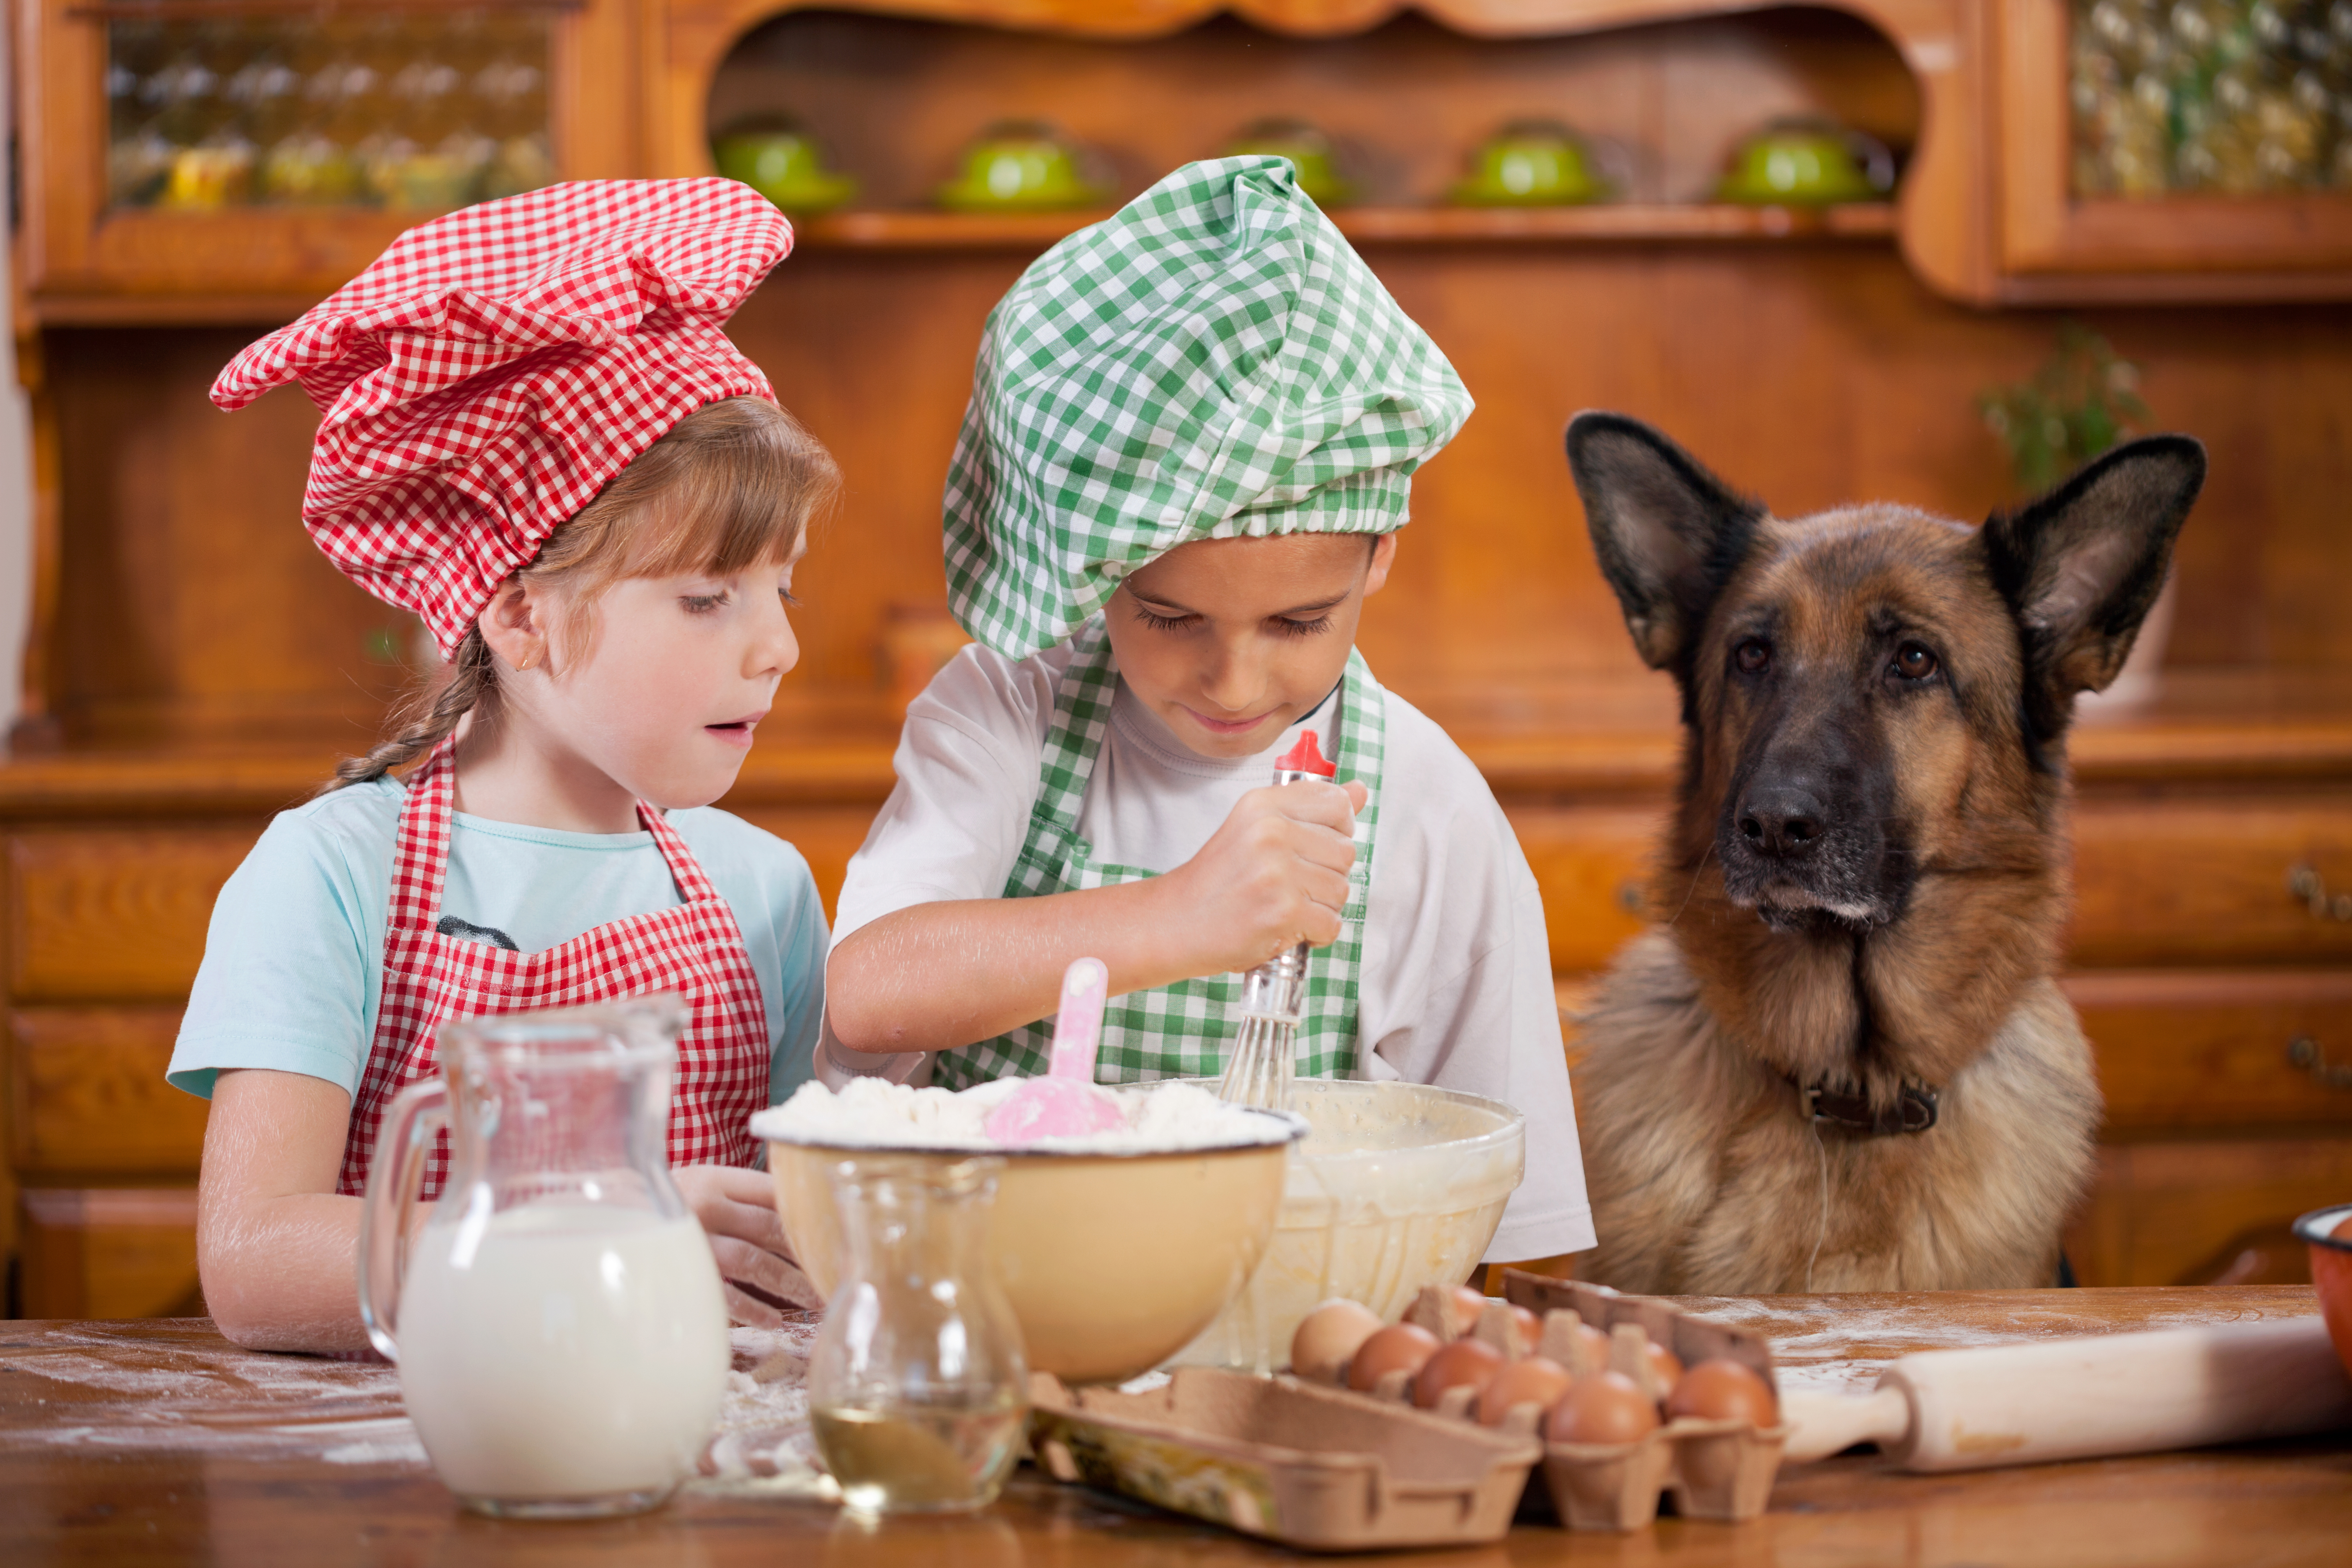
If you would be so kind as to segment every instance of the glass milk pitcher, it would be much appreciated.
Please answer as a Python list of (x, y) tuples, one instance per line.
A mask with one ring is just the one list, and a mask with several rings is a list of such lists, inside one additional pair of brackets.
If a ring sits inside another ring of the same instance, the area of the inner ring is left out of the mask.
[[(438, 1036), (443, 1078), (418, 1080), (393, 1100), (377, 1139), (360, 1235), (358, 1277), (362, 1317), (373, 1344), (398, 1364), (405, 1405), (439, 1476), (467, 1509), (505, 1517), (586, 1518), (656, 1508), (695, 1467), (719, 1412), (730, 1361), (728, 1321), (711, 1249), (667, 1172), (666, 1135), (683, 1005), (672, 997), (451, 1023)], [(411, 1247), (404, 1247), (424, 1168), (445, 1125), (451, 1134), (447, 1183)]]

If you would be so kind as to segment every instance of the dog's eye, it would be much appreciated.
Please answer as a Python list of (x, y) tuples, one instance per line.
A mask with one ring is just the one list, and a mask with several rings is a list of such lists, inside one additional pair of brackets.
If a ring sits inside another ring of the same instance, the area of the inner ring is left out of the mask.
[(1738, 669), (1746, 674), (1758, 674), (1766, 669), (1770, 663), (1771, 652), (1770, 645), (1762, 638), (1750, 637), (1738, 644), (1734, 651), (1734, 661)]
[(1923, 680), (1935, 674), (1939, 667), (1936, 654), (1917, 642), (1906, 642), (1899, 647), (1895, 658), (1893, 667), (1894, 673), (1912, 681)]

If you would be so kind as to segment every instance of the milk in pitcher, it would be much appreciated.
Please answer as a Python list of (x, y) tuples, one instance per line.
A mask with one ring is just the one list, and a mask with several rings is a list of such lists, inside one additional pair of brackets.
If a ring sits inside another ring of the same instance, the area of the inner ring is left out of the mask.
[(438, 1473), (460, 1498), (511, 1500), (666, 1492), (694, 1469), (720, 1410), (729, 1363), (725, 1306), (710, 1248), (696, 1220), (608, 1206), (545, 1202), (434, 1224), (415, 1251), (399, 1299), (399, 1365), (405, 1405)]

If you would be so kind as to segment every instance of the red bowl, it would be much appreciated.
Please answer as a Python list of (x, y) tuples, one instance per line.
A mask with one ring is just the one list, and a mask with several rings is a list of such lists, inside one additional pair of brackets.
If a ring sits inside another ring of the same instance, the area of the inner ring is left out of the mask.
[(2336, 1234), (2352, 1216), (2352, 1205), (2340, 1205), (2307, 1213), (2294, 1221), (2294, 1232), (2309, 1245), (2311, 1269), (2329, 1337), (2348, 1374), (2352, 1373), (2352, 1234)]

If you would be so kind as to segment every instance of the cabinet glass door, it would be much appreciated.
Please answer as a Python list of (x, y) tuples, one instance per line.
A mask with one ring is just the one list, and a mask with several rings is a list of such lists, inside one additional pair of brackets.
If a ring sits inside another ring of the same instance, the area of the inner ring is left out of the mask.
[(2352, 0), (1998, 0), (1998, 299), (2014, 303), (2352, 298)]
[(2352, 0), (2073, 0), (2070, 60), (2074, 191), (2077, 196), (2158, 197), (2182, 191), (2246, 195), (2352, 188)]
[(555, 178), (549, 132), (549, 15), (537, 9), (506, 6), (476, 10), (431, 9), (259, 11), (243, 16), (122, 15), (107, 21), (107, 205), (199, 214), (258, 206), (373, 208), (422, 215), (536, 187)]

